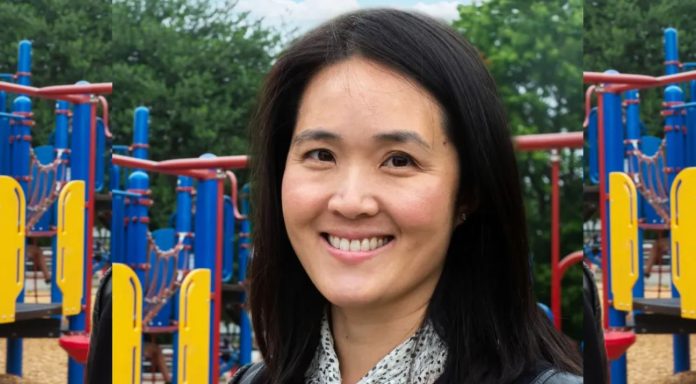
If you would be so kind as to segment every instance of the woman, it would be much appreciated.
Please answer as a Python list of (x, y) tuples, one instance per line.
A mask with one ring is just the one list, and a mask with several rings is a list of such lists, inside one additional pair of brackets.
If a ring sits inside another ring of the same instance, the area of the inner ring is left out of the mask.
[(475, 49), (448, 27), (420, 14), (385, 9), (354, 12), (332, 20), (305, 35), (282, 54), (267, 77), (253, 131), (254, 216), (254, 257), (251, 268), (250, 301), (256, 339), (265, 361), (238, 375), (234, 381), (261, 383), (450, 383), (577, 382), (580, 369), (579, 354), (538, 310), (532, 290), (524, 212), (513, 148), (495, 85)]

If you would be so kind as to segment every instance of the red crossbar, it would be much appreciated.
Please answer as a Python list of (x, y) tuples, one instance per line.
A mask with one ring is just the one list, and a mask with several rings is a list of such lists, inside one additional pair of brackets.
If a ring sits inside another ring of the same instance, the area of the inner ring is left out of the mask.
[(692, 80), (696, 80), (696, 70), (674, 74), (656, 77), (643, 75), (629, 74), (611, 74), (595, 72), (583, 72), (583, 79), (585, 83), (600, 83), (611, 84), (604, 88), (606, 92), (618, 93), (634, 89), (653, 88)]
[(571, 148), (582, 148), (584, 143), (583, 132), (571, 132), (567, 133), (559, 133), (537, 134), (525, 135), (513, 137), (517, 150), (522, 151), (548, 150), (552, 149)]

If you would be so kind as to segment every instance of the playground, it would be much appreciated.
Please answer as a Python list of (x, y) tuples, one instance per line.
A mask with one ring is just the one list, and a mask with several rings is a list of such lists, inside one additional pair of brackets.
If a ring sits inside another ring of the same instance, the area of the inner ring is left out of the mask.
[[(589, 151), (585, 154), (588, 164), (590, 185), (586, 187), (586, 194), (599, 210), (599, 218), (587, 220), (585, 226), (585, 251), (597, 274), (603, 303), (603, 322), (612, 383), (678, 382), (677, 376), (688, 382), (693, 362), (693, 335), (696, 331), (696, 251), (693, 235), (696, 231), (696, 97), (696, 63), (679, 62), (678, 30), (667, 27), (664, 31), (664, 75), (657, 77), (640, 74), (621, 74), (614, 70), (584, 73), (584, 83), (589, 84), (586, 94), (586, 128)], [(658, 136), (650, 136), (641, 115), (640, 91), (653, 88), (662, 89), (661, 118), (663, 122), (662, 133)]]
[[(31, 86), (31, 42), (21, 41), (17, 73), (4, 75), (0, 87), (0, 143), (0, 203), (2, 207), (0, 259), (5, 266), (0, 277), (0, 346), (4, 352), (0, 359), (8, 374), (0, 379), (20, 383), (82, 383), (89, 345), (91, 308), (98, 282), (110, 266), (113, 270), (113, 332), (118, 335), (112, 349), (114, 382), (153, 383), (177, 382), (218, 383), (230, 377), (239, 367), (259, 358), (253, 347), (253, 334), (246, 306), (246, 271), (250, 256), (249, 184), (239, 185), (235, 172), (246, 168), (249, 160), (246, 155), (221, 156), (205, 153), (198, 158), (149, 160), (150, 110), (142, 105), (133, 110), (133, 140), (128, 144), (112, 143), (108, 98), (112, 90), (111, 83), (63, 85), (38, 88)], [(568, 269), (582, 261), (581, 250), (561, 257), (560, 187), (561, 157), (583, 146), (582, 132), (527, 135), (514, 138), (518, 152), (541, 152), (549, 168), (551, 227), (551, 300), (543, 307), (559, 330), (564, 317), (561, 312), (562, 280)], [(30, 137), (37, 128), (31, 103), (55, 101), (55, 127), (46, 146), (37, 146)], [(171, 177), (176, 204), (166, 207), (151, 195), (150, 183), (152, 177)], [(157, 209), (169, 217), (168, 225), (155, 227), (149, 218)]]

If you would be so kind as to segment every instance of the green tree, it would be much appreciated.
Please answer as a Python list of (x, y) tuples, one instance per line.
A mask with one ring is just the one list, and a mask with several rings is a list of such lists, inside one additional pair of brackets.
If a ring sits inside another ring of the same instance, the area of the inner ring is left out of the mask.
[[(696, 18), (694, 18), (694, 2), (673, 0), (663, 1), (631, 0), (612, 1), (606, 0), (592, 0), (586, 2), (584, 16), (584, 48), (583, 63), (585, 71), (604, 71), (611, 68), (623, 73), (631, 73), (658, 76), (664, 74), (664, 65), (663, 30), (668, 27), (674, 27), (679, 31), (680, 61), (685, 62), (696, 62)], [(641, 90), (641, 116), (646, 125), (649, 134), (662, 136), (662, 119), (660, 115), (662, 93), (661, 89)]]
[[(247, 129), (260, 82), (269, 69), (272, 61), (272, 51), (277, 47), (278, 35), (234, 10), (234, 5), (215, 1), (159, 0), (116, 0), (113, 4), (112, 68), (116, 91), (112, 97), (113, 125), (117, 143), (132, 143), (133, 109), (142, 104), (150, 108), (150, 158), (158, 160), (186, 157), (196, 157), (207, 152), (223, 155), (244, 154), (248, 152)], [(151, 181), (157, 207), (153, 212), (156, 224), (163, 224), (174, 205), (174, 178), (154, 176)]]
[[(520, 0), (491, 0), (479, 4), (459, 6), (460, 18), (453, 23), (454, 27), (480, 51), (498, 85), (506, 109), (511, 130), (516, 135), (580, 130), (583, 117), (581, 68), (582, 50), (582, 0), (558, 0), (542, 2), (532, 2)], [(549, 154), (545, 152), (518, 153), (518, 161), (521, 174), (529, 226), (530, 251), (534, 262), (536, 289), (540, 301), (550, 304), (550, 177)], [(564, 150), (561, 154), (561, 257), (582, 247), (582, 221), (577, 205), (582, 199), (582, 151)], [(579, 268), (571, 268), (563, 281), (563, 307), (564, 331), (576, 337), (580, 337), (582, 320), (581, 279)]]
[[(3, 28), (0, 40), (0, 73), (15, 73), (17, 69), (17, 52), (19, 40), (29, 39), (33, 46), (32, 69), (32, 86), (43, 86), (74, 83), (81, 80), (87, 80), (93, 82), (104, 82), (111, 81), (111, 2), (103, 0), (5, 0), (0, 3), (0, 24)], [(37, 124), (32, 133), (37, 144), (46, 144), (46, 140), (54, 127), (53, 103), (46, 101), (34, 103)]]

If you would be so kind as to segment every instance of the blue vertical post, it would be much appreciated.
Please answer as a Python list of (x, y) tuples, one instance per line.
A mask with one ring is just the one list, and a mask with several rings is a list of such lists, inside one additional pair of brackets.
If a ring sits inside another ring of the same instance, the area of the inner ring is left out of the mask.
[[(69, 162), (69, 155), (65, 152), (69, 147), (69, 110), (70, 106), (68, 102), (64, 101), (57, 101), (55, 107), (55, 141), (54, 146), (57, 151), (63, 150), (61, 157), (65, 162)], [(58, 287), (54, 277), (51, 284), (51, 303), (58, 303), (62, 301), (62, 293)], [(52, 267), (51, 276), (57, 276), (56, 271), (57, 264), (56, 261), (56, 238), (52, 238)], [(58, 166), (57, 171), (57, 175), (62, 176), (64, 181), (67, 181), (68, 164), (64, 163)], [(55, 203), (52, 209), (57, 210)], [(57, 212), (52, 216), (57, 218)]]
[[(70, 180), (83, 180), (85, 184), (85, 203), (90, 200), (93, 193), (93, 177), (90, 173), (90, 163), (95, 160), (90, 158), (91, 128), (91, 103), (75, 104), (73, 108), (70, 162)], [(84, 366), (69, 357), (68, 368), (68, 384), (80, 384), (84, 382)], [(69, 323), (69, 330), (75, 332), (84, 332), (86, 328), (86, 315), (83, 310), (80, 314), (68, 317)], [(89, 255), (91, 251), (88, 246), (89, 221), (88, 217), (90, 213), (85, 207), (85, 220), (84, 229), (85, 233), (84, 258), (85, 265), (90, 262)], [(87, 275), (87, 268), (85, 267), (83, 286), (88, 287), (88, 280), (92, 277)], [(86, 301), (91, 292), (85, 292), (82, 299), (82, 305), (86, 307)], [(87, 84), (87, 82), (81, 81), (76, 84)]]
[[(183, 176), (179, 176), (177, 180), (177, 186), (176, 217), (175, 228), (177, 233), (191, 233), (192, 216), (191, 211), (192, 206), (193, 184), (193, 180), (189, 177)], [(188, 258), (190, 254), (191, 239), (188, 235), (184, 241), (184, 250), (180, 251), (177, 268), (181, 270), (186, 270), (191, 268)], [(178, 332), (174, 332), (172, 364), (172, 382), (178, 382), (177, 378), (178, 374)], [(179, 302), (178, 295), (178, 291), (176, 295), (173, 299), (175, 308), (175, 316), (179, 315)]]
[[(635, 140), (637, 148), (640, 148), (639, 141), (641, 136), (640, 127), (640, 113), (639, 94), (637, 90), (630, 90), (624, 93), (625, 98), (624, 101), (626, 105), (626, 140)], [(639, 260), (638, 271), (644, 271), (643, 244), (643, 230), (639, 228), (638, 235), (638, 241), (637, 248), (640, 254)], [(644, 274), (641, 272), (637, 281), (633, 288), (633, 297), (644, 297)], [(637, 217), (641, 218), (643, 205), (645, 199), (641, 194), (638, 194), (638, 208)], [(638, 159), (631, 155), (630, 159), (633, 169), (638, 170)], [(625, 146), (627, 151), (632, 150), (633, 146), (627, 143)]]
[[(600, 176), (604, 178), (605, 192), (609, 197), (609, 173), (617, 171), (624, 171), (624, 132), (621, 117), (621, 95), (614, 93), (603, 93), (603, 106), (604, 144), (605, 162), (606, 174)], [(611, 384), (625, 384), (627, 380), (627, 363), (625, 354), (610, 364)], [(607, 248), (606, 252), (608, 265), (611, 266), (611, 237), (609, 236), (611, 223), (609, 201), (604, 201), (606, 212), (606, 221), (603, 225), (607, 241)], [(610, 307), (608, 311), (609, 327), (624, 327), (626, 323), (626, 313)], [(611, 272), (609, 269), (608, 273), (608, 286), (612, 285)], [(609, 301), (613, 300), (612, 290), (608, 289)], [(604, 73), (618, 73), (617, 71), (609, 70)]]
[(148, 159), (148, 150), (149, 146), (148, 142), (149, 128), (149, 110), (147, 107), (141, 106), (136, 108), (134, 114), (133, 148), (132, 156), (139, 159)]
[[(6, 175), (10, 174), (10, 147), (9, 143), (10, 131), (9, 118), (0, 117), (0, 175)], [(0, 91), (0, 113), (5, 113), (7, 110), (7, 95), (4, 91)]]
[[(28, 191), (30, 158), (30, 143), (31, 141), (29, 120), (15, 120), (11, 125), (13, 142), (11, 155), (12, 159), (12, 174), (18, 181), (22, 188), (26, 197)], [(22, 376), (22, 366), (23, 344), (23, 339), (9, 338), (7, 342), (7, 373)], [(32, 110), (32, 104), (30, 99), (25, 96), (19, 96), (14, 100), (12, 110), (13, 114), (30, 115)], [(16, 301), (20, 303), (24, 301), (24, 290), (22, 289)]]
[[(148, 260), (147, 249), (147, 235), (149, 219), (148, 216), (148, 208), (149, 178), (146, 172), (140, 171), (134, 171), (129, 176), (127, 182), (127, 191), (129, 195), (128, 213), (126, 218), (128, 222), (127, 228), (128, 250), (126, 257), (125, 263), (133, 268), (141, 283), (145, 285), (145, 271), (144, 267)], [(139, 195), (142, 197), (134, 197), (134, 195)]]
[(32, 50), (32, 43), (27, 40), (23, 40), (19, 43), (18, 52), (18, 59), (17, 80), (17, 84), (27, 86), (31, 85), (31, 72)]
[[(240, 198), (241, 200), (240, 213), (245, 216), (241, 223), (239, 238), (239, 243), (240, 247), (239, 254), (239, 279), (240, 283), (244, 283), (246, 279), (248, 262), (251, 245), (251, 240), (250, 236), (251, 230), (251, 222), (249, 218), (250, 208), (249, 204), (250, 186), (247, 182), (242, 189)], [(251, 324), (246, 304), (246, 295), (243, 291), (241, 295), (241, 302), (245, 304), (242, 308), (240, 315), (240, 365), (251, 364), (252, 345), (251, 328)]]
[[(684, 120), (680, 108), (666, 115), (664, 128), (666, 143), (666, 169), (668, 184), (668, 190), (671, 190), (672, 184), (678, 173), (685, 166), (684, 141)], [(689, 356), (689, 341), (688, 334), (673, 334), (673, 343), (674, 371), (676, 373), (689, 370), (690, 365)], [(669, 106), (677, 106), (684, 103), (684, 95), (680, 87), (676, 85), (670, 85), (665, 89), (664, 96), (665, 105), (669, 108)], [(679, 292), (672, 283), (672, 297), (676, 298), (680, 297)]]
[(678, 34), (676, 29), (670, 27), (664, 30), (664, 42), (665, 64), (665, 74), (668, 75), (679, 73), (678, 41)]
[[(125, 214), (125, 206), (124, 204), (125, 198), (121, 193), (112, 193), (112, 211), (111, 230), (110, 255), (112, 263), (125, 263), (124, 257), (125, 233), (125, 226), (124, 222)], [(109, 190), (111, 191), (120, 190), (121, 167), (115, 164), (111, 164), (109, 181), (110, 185)]]
[[(686, 108), (686, 124), (687, 128), (685, 140), (686, 142), (686, 167), (691, 167), (696, 166), (696, 106)], [(690, 103), (696, 103), (696, 80), (692, 80), (690, 83)]]
[[(195, 268), (209, 268), (211, 272), (211, 302), (214, 292), (216, 279), (221, 278), (220, 273), (216, 267), (216, 244), (219, 240), (218, 235), (221, 230), (217, 228), (217, 203), (218, 179), (199, 180), (197, 191), (195, 222), (195, 227), (196, 231), (194, 240), (195, 258)], [(219, 359), (218, 352), (218, 346), (214, 343), (216, 327), (219, 332), (219, 324), (215, 324), (214, 319), (215, 304), (213, 300), (211, 304), (210, 321), (210, 345), (209, 350), (211, 360), (215, 359)], [(209, 369), (209, 375), (211, 384), (218, 381), (214, 371), (214, 363), (212, 360)], [(208, 154), (200, 156), (203, 158), (210, 158), (215, 156)]]

